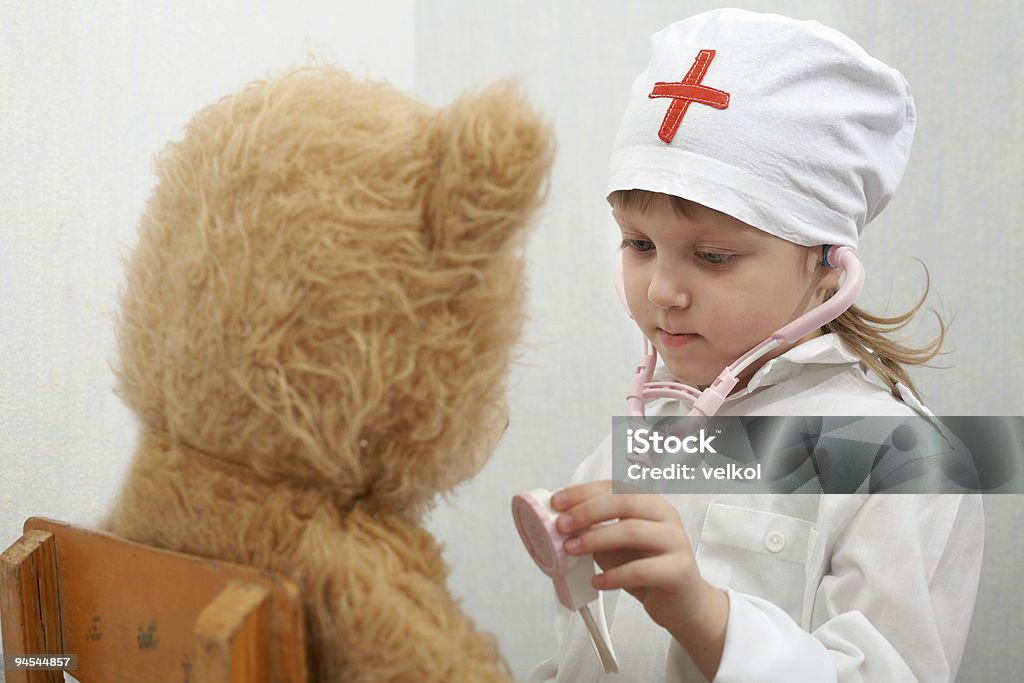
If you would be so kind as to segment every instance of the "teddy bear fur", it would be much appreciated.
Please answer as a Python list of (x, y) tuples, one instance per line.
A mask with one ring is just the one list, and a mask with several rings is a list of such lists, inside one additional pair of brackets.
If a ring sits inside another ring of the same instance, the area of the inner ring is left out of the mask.
[(360, 81), (332, 66), (306, 66), (249, 85), (197, 113), (184, 135), (155, 158), (157, 181), (140, 223), (138, 241), (128, 259), (118, 324), (117, 391), (141, 423), (138, 446), (120, 494), (99, 527), (139, 542), (277, 571), (294, 579), (303, 594), (311, 681), (495, 681), (512, 679), (493, 637), (478, 630), (448, 591), (441, 546), (421, 525), (425, 514), (441, 495), (474, 475), (485, 463), (507, 425), (506, 377), (524, 317), (523, 248), (528, 228), (544, 194), (553, 148), (550, 130), (509, 80), (464, 95), (447, 107), (434, 108), (384, 83)]

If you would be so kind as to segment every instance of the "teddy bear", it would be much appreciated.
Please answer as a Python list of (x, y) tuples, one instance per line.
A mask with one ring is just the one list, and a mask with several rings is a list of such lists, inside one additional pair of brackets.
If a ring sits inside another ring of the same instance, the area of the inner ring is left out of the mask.
[(512, 79), (466, 93), (437, 109), (384, 82), (357, 79), (334, 65), (305, 65), (256, 81), (196, 113), (181, 139), (171, 143), (153, 160), (157, 181), (140, 220), (137, 243), (127, 258), (116, 323), (116, 391), (140, 423), (138, 442), (124, 481), (99, 528), (145, 544), (267, 569), (293, 578), (302, 593), (311, 681), (444, 681), (506, 681), (512, 677), (493, 636), (479, 630), (448, 590), (442, 547), (423, 526), (424, 516), (443, 494), (481, 470), (507, 426), (506, 379), (524, 319), (524, 243), (547, 190), (553, 151), (552, 131)]

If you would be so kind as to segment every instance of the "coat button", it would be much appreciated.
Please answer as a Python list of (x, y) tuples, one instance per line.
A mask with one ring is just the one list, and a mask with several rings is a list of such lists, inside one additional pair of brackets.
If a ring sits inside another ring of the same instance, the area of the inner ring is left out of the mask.
[(773, 531), (767, 534), (765, 538), (765, 546), (770, 552), (775, 553), (781, 552), (784, 549), (786, 541), (785, 537), (781, 532)]

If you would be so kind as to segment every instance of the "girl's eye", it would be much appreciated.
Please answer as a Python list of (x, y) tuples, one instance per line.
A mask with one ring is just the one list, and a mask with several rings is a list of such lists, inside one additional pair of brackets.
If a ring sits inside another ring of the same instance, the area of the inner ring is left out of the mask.
[(734, 255), (716, 252), (700, 251), (702, 252), (697, 252), (697, 256), (711, 265), (723, 265), (733, 258)]
[(623, 239), (620, 245), (620, 249), (632, 249), (639, 252), (647, 252), (654, 248), (653, 244), (650, 240), (636, 239)]

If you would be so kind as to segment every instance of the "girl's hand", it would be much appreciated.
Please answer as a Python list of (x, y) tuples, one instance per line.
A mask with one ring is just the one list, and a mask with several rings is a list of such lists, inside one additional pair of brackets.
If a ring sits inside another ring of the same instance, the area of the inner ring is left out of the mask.
[[(696, 565), (689, 538), (674, 507), (662, 496), (655, 494), (613, 494), (610, 480), (586, 483), (561, 490), (553, 496), (552, 505), (560, 513), (555, 526), (562, 533), (575, 536), (566, 541), (565, 548), (570, 555), (592, 554), (604, 573), (594, 576), (594, 586), (601, 590), (622, 588), (639, 600), (651, 618), (685, 645), (679, 634), (703, 632), (708, 628), (724, 633), (724, 622), (727, 618), (728, 603), (725, 595), (702, 578)], [(697, 629), (694, 622), (705, 622)]]

